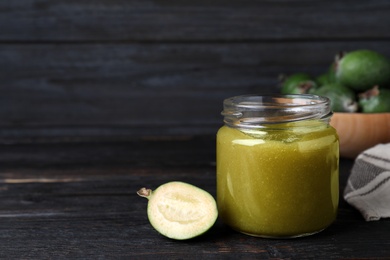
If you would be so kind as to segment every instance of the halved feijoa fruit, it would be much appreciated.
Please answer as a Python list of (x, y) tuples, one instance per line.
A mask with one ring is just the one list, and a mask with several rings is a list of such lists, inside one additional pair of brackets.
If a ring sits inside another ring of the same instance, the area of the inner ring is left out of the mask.
[(218, 213), (215, 199), (207, 192), (197, 187), (187, 183), (174, 181), (164, 184), (160, 186), (154, 191), (144, 188), (140, 189), (137, 194), (148, 199), (148, 203), (147, 212), (150, 223), (158, 232), (165, 236), (173, 239), (182, 240), (189, 239), (201, 235), (211, 228), (217, 219)]

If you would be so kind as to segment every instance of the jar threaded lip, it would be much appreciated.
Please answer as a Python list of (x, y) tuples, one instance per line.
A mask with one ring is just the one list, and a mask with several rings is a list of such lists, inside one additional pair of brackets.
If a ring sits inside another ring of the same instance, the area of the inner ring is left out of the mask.
[(262, 125), (286, 123), (314, 119), (325, 121), (329, 121), (332, 114), (330, 106), (330, 100), (326, 97), (308, 94), (293, 94), (289, 95), (244, 95), (231, 97), (224, 100), (223, 105), (224, 109), (221, 114), (224, 116), (224, 122), (228, 125), (234, 127), (258, 127)]

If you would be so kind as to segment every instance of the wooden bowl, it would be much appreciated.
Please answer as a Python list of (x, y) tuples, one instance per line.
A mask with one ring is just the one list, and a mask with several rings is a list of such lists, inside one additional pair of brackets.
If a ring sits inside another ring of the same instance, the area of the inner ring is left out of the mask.
[(340, 141), (340, 156), (347, 158), (355, 158), (363, 151), (380, 143), (386, 143), (390, 142), (390, 113), (375, 113), (371, 114), (355, 113), (334, 113), (330, 123), (337, 131)]

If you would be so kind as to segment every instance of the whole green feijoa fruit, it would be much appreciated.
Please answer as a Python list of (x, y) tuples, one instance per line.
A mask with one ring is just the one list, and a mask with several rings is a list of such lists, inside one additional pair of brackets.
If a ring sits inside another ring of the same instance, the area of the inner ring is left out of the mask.
[(336, 62), (333, 62), (329, 67), (327, 72), (329, 80), (329, 84), (330, 83), (336, 82)]
[(329, 80), (329, 75), (328, 73), (324, 73), (320, 75), (315, 79), (315, 80), (318, 85), (320, 86), (331, 83), (330, 78)]
[(316, 82), (318, 87), (335, 82), (334, 75), (334, 73), (329, 71), (327, 72), (322, 74), (317, 77), (316, 76), (315, 82)]
[(334, 112), (356, 112), (358, 109), (358, 105), (356, 101), (355, 94), (353, 91), (340, 84), (336, 83), (331, 83), (322, 86), (312, 93), (318, 95), (328, 97), (331, 101), (331, 107)]
[(284, 94), (303, 94), (308, 93), (309, 89), (313, 88), (317, 85), (316, 84), (307, 73), (297, 73), (286, 77), (283, 77), (281, 81), (281, 93)]
[(345, 53), (336, 56), (336, 61), (335, 74), (337, 82), (356, 91), (365, 91), (376, 85), (383, 86), (390, 85), (390, 60), (386, 57), (379, 53), (371, 50), (358, 50)]
[(208, 192), (190, 184), (182, 182), (174, 181), (163, 184), (153, 191), (145, 188), (140, 189), (137, 194), (148, 199), (148, 205), (147, 210), (148, 218), (152, 226), (161, 234), (172, 239), (183, 240), (192, 238), (201, 235), (211, 228), (217, 219), (218, 213), (217, 206), (214, 198)]
[(318, 76), (315, 80), (318, 86), (320, 86), (331, 83), (335, 82), (335, 63), (332, 63), (329, 67), (327, 71), (324, 73)]
[(390, 90), (386, 89), (379, 89), (377, 85), (375, 87), (363, 93), (359, 94), (359, 101), (358, 101), (363, 113), (375, 113), (390, 112)]

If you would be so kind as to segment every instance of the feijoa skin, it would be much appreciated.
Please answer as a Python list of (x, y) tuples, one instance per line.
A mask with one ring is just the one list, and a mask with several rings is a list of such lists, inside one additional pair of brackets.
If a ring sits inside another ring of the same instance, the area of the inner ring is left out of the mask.
[(297, 73), (286, 77), (283, 77), (281, 84), (281, 93), (284, 94), (304, 94), (309, 92), (309, 89), (317, 87), (316, 86), (316, 84), (307, 73)]
[(315, 80), (318, 85), (320, 86), (331, 83), (332, 82), (329, 77), (329, 74), (328, 73), (324, 73), (324, 74), (319, 75)]
[(197, 187), (187, 183), (174, 181), (175, 182), (169, 182), (160, 186), (154, 191), (144, 188), (140, 189), (137, 194), (148, 199), (147, 215), (152, 226), (161, 234), (171, 239), (182, 240), (193, 238), (203, 234), (213, 226), (217, 218), (218, 214), (216, 202), (214, 198), (207, 192)]
[(334, 83), (336, 81), (335, 78), (335, 65), (336, 64), (332, 63), (329, 68), (328, 71), (318, 76), (315, 80), (317, 84), (318, 87), (328, 84)]
[(359, 104), (363, 113), (379, 113), (390, 112), (390, 90), (388, 89), (378, 88), (378, 86), (375, 86), (375, 87), (363, 93), (359, 94)]
[(332, 84), (327, 84), (320, 87), (312, 94), (328, 97), (331, 101), (331, 107), (333, 112), (357, 112), (358, 108), (358, 105), (356, 101), (355, 93), (351, 90), (342, 85), (335, 83), (330, 83)]
[(376, 85), (383, 87), (390, 86), (390, 60), (380, 53), (370, 50), (357, 50), (341, 54), (336, 57), (335, 75), (337, 82), (347, 87), (359, 92), (362, 92), (370, 89)]

